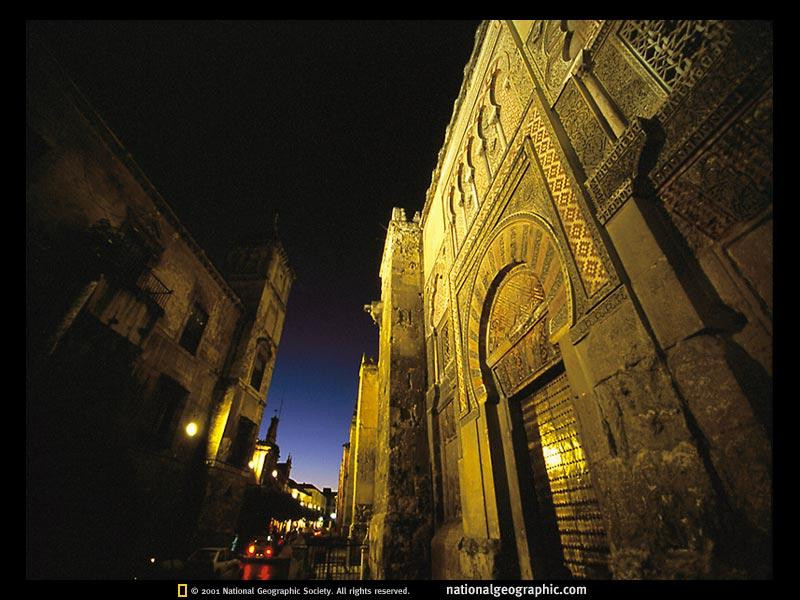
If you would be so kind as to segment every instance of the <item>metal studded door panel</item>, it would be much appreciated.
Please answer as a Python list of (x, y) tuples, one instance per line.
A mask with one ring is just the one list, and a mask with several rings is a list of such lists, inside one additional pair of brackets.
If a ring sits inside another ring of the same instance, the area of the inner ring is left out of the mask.
[(599, 506), (593, 490), (587, 464), (576, 428), (570, 388), (564, 372), (520, 401), (533, 474), (534, 486), (540, 506), (546, 502), (546, 508), (554, 511), (566, 569), (576, 578), (608, 578), (608, 545)]

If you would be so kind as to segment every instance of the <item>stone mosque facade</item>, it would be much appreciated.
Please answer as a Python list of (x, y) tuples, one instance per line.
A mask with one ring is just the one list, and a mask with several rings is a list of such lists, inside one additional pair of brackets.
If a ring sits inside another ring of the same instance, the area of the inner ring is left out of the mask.
[[(369, 546), (364, 563), (370, 578), (495, 579), (613, 578), (628, 579), (764, 578), (772, 574), (772, 30), (769, 22), (694, 20), (486, 21), (480, 27), (426, 198), (410, 201), (413, 217), (396, 207), (389, 224), (380, 271), (382, 297), (365, 307), (380, 328), (378, 365), (367, 368), (377, 407), (374, 433), (361, 438), (375, 445), (369, 480), (370, 498), (350, 499), (350, 529)], [(350, 468), (360, 451), (350, 436)], [(351, 525), (357, 511), (368, 522)]]

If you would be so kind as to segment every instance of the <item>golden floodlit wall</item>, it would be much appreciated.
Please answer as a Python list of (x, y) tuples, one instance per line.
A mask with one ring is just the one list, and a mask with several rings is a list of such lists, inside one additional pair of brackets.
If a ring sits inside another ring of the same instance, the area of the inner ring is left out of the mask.
[[(766, 22), (678, 21), (490, 21), (481, 25), (422, 213), (427, 425), (434, 499), (433, 576), (442, 578), (545, 577), (635, 578), (762, 577), (770, 572), (771, 514), (771, 27)], [(736, 161), (745, 163), (753, 177), (743, 177)]]

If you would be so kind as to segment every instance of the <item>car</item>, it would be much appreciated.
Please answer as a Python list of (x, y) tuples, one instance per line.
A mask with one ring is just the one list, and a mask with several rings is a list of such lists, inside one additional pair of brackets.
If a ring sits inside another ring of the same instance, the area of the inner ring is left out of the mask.
[(280, 552), (284, 541), (282, 536), (268, 536), (264, 537), (257, 537), (244, 547), (244, 557), (248, 559), (269, 559), (276, 558)]
[(242, 563), (228, 548), (218, 547), (208, 547), (198, 549), (189, 556), (186, 562), (186, 572), (189, 577), (217, 579), (234, 579), (240, 577), (243, 569)]

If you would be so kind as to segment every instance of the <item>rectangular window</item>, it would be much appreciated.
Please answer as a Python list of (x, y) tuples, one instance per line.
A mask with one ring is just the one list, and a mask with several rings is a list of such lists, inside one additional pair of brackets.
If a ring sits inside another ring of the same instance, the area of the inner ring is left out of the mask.
[(262, 382), (267, 362), (267, 354), (266, 349), (262, 346), (257, 351), (252, 371), (250, 384), (254, 389), (259, 390)]
[(194, 355), (198, 349), (203, 333), (208, 321), (208, 315), (199, 304), (194, 304), (192, 310), (179, 341), (180, 345)]
[(188, 392), (175, 381), (167, 376), (162, 375), (158, 380), (153, 398), (151, 417), (145, 429), (152, 447), (159, 449), (171, 448), (188, 395)]
[(240, 417), (236, 436), (230, 452), (228, 463), (234, 466), (241, 468), (245, 466), (252, 456), (256, 425), (255, 423), (245, 417)]

